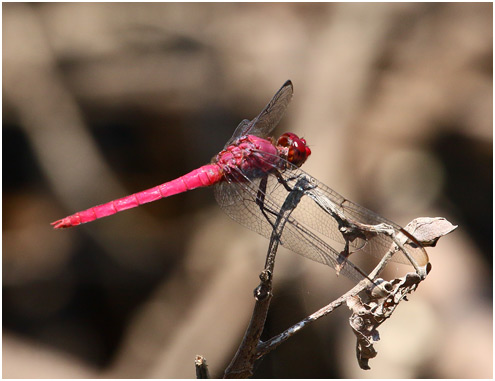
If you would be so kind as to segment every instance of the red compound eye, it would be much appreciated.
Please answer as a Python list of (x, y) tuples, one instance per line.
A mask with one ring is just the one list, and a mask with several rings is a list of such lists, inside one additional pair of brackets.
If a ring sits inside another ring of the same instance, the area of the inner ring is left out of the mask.
[(284, 133), (278, 140), (278, 145), (288, 148), (287, 160), (293, 164), (299, 167), (304, 163), (311, 153), (311, 150), (306, 145), (305, 139), (301, 139), (296, 135), (292, 133)]

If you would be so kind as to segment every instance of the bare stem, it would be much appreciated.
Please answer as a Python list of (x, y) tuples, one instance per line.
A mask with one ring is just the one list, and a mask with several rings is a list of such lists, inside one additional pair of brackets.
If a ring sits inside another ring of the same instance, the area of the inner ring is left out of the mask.
[(199, 379), (207, 379), (211, 378), (209, 372), (206, 360), (203, 356), (199, 355), (197, 355), (195, 360), (196, 374), (196, 378)]
[(287, 197), (275, 222), (272, 232), (264, 270), (261, 272), (260, 277), (261, 282), (254, 292), (256, 302), (250, 322), (238, 351), (224, 373), (224, 378), (246, 378), (253, 375), (254, 362), (257, 358), (256, 353), (264, 327), (265, 322), (272, 296), (272, 283), (276, 252), (277, 252), (283, 230), (290, 215), (300, 201), (305, 191), (310, 185), (306, 179), (302, 178), (295, 184), (294, 188)]

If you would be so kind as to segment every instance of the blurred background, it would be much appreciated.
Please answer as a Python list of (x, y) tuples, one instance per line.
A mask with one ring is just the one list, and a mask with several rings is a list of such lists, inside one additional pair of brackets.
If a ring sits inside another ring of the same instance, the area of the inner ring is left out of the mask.
[[(253, 119), (288, 78), (294, 82), (294, 98), (276, 134), (290, 130), (306, 138), (313, 153), (303, 169), (341, 194), (402, 225), (419, 216), (443, 216), (460, 227), (428, 250), (433, 270), (420, 287), (380, 329), (377, 358), (371, 361), (371, 371), (360, 371), (355, 358), (355, 339), (348, 325), (349, 310), (343, 307), (302, 332), (257, 363), (255, 378), (492, 378), (492, 166), (493, 44), (491, 3), (275, 4), (178, 4), (4, 3), (3, 14), (3, 376), (9, 378), (195, 378), (194, 356), (205, 355), (213, 377), (221, 377), (240, 343), (254, 304), (252, 296), (269, 242), (230, 220), (215, 203), (212, 189), (199, 189), (69, 230), (53, 231), (49, 223), (72, 213), (168, 181), (210, 161), (225, 144), (242, 118)], [(275, 293), (266, 326), (265, 337), (277, 334), (347, 291), (353, 284), (330, 269), (280, 249), (275, 274)], [(391, 265), (391, 276), (401, 276), (412, 268)]]

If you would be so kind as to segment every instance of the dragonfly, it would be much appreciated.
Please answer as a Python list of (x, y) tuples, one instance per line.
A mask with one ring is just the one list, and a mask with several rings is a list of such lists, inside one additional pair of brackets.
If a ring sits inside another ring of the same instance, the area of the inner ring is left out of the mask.
[(306, 140), (290, 132), (284, 133), (276, 140), (270, 135), (282, 118), (293, 96), (293, 83), (287, 80), (257, 117), (251, 120), (242, 120), (224, 147), (211, 162), (180, 177), (149, 189), (78, 212), (52, 223), (55, 229), (67, 228), (82, 224), (151, 202), (197, 188), (213, 186), (216, 201), (231, 218), (248, 228), (269, 239), (289, 194), (302, 179), (309, 185), (285, 223), (279, 239), (281, 245), (302, 256), (334, 268), (338, 274), (342, 274), (355, 282), (365, 279), (368, 275), (349, 259), (351, 254), (360, 253), (381, 258), (392, 250), (391, 261), (413, 265), (417, 269), (428, 265), (428, 255), (420, 243), (405, 229), (373, 212), (345, 198), (304, 171), (300, 168), (312, 153)]

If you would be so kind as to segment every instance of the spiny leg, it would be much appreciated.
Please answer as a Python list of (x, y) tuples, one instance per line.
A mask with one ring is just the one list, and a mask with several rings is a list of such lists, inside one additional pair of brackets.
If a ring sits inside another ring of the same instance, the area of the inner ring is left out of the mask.
[(267, 212), (271, 214), (275, 217), (276, 217), (276, 213), (265, 206), (265, 198), (267, 186), (268, 177), (266, 176), (265, 176), (261, 179), (256, 198), (256, 203), (260, 208), (261, 213), (264, 215), (267, 221), (272, 227), (272, 229), (276, 229), (274, 224), (266, 213)]

